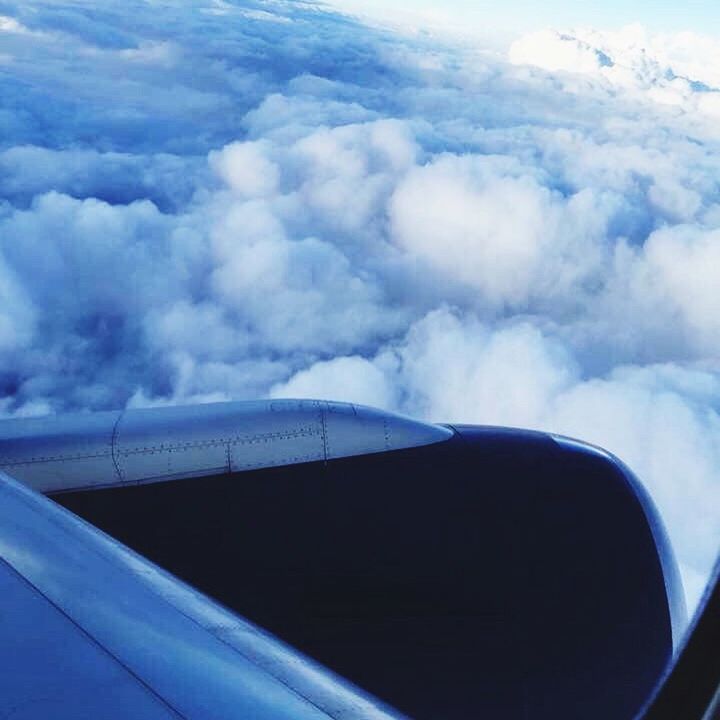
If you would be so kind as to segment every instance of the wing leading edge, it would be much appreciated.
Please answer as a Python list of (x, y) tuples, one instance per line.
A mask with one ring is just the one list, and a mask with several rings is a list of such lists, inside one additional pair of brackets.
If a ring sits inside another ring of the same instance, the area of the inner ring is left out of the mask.
[(0, 472), (0, 589), (4, 606), (0, 618), (0, 665), (0, 716), (26, 720), (41, 718), (148, 718), (218, 718), (318, 720), (397, 720), (400, 715), (256, 627), (218, 605), (59, 506)]
[(416, 421), (406, 417), (354, 404), (309, 400), (273, 400), (269, 401), (249, 401), (25, 418), (0, 419), (0, 469), (34, 489), (49, 494), (64, 491), (148, 483), (320, 461), (421, 446), (448, 440), (453, 434), (447, 428)]

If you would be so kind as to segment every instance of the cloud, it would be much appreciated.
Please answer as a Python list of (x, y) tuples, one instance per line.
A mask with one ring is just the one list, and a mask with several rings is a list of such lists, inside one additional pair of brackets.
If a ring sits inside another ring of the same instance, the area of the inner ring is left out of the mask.
[(611, 57), (598, 48), (580, 38), (550, 30), (527, 34), (513, 43), (509, 53), (510, 60), (517, 64), (530, 64), (551, 71), (559, 70), (584, 73), (601, 73), (604, 68), (612, 68), (615, 64)]
[[(681, 113), (698, 112), (711, 118), (717, 115), (720, 92), (720, 77), (713, 69), (718, 56), (718, 45), (712, 39), (691, 33), (682, 33), (675, 36), (660, 35), (650, 38), (642, 26), (633, 25), (616, 32), (602, 32), (585, 29), (562, 32), (547, 30), (528, 34), (515, 41), (510, 47), (509, 58), (515, 65), (530, 65), (552, 72), (560, 71), (576, 75), (585, 75), (604, 85), (613, 92), (620, 90), (637, 99), (675, 107)], [(694, 47), (689, 53), (687, 47)]]
[(0, 152), (0, 195), (15, 207), (27, 207), (33, 199), (45, 193), (54, 191), (78, 198), (96, 198), (114, 205), (128, 204), (135, 200), (149, 199), (161, 209), (172, 211), (187, 204), (208, 170), (205, 159), (166, 154), (137, 155), (130, 153), (99, 152), (92, 149), (55, 150), (34, 145), (17, 145)]
[(209, 156), (209, 165), (215, 172), (231, 189), (235, 194), (248, 199), (276, 194), (279, 177), (278, 167), (262, 152), (262, 146), (257, 143), (247, 142), (243, 143), (237, 142), (226, 146), (220, 151), (212, 151)]
[(720, 44), (714, 38), (649, 34), (637, 25), (614, 33), (580, 30), (545, 31), (517, 39), (506, 58), (468, 45), (370, 27), (316, 4), (196, 0), (182, 5), (108, 1), (100, 11), (80, 3), (1, 1), (0, 8), (0, 265), (0, 413), (16, 414), (289, 395), (318, 395), (374, 404), (434, 420), (509, 424), (547, 429), (598, 442), (627, 460), (649, 486), (670, 527), (693, 604), (720, 540), (720, 522), (710, 511), (718, 505), (718, 292), (720, 208), (717, 191)]
[(679, 224), (654, 231), (648, 238), (640, 257), (636, 259), (636, 292), (641, 294), (647, 306), (663, 307), (668, 316), (678, 318), (677, 325), (687, 329), (688, 340), (697, 346), (697, 354), (717, 357), (720, 352), (720, 296), (717, 292), (717, 269), (720, 265), (720, 231), (716, 229), (702, 229), (692, 225)]
[(393, 239), (406, 251), (449, 276), (452, 281), (468, 285), (491, 305), (525, 309), (535, 300), (546, 301), (560, 295), (560, 301), (572, 293), (590, 275), (601, 260), (601, 239), (605, 237), (616, 203), (585, 189), (568, 197), (536, 177), (534, 170), (508, 161), (508, 157), (445, 155), (430, 163), (413, 169), (396, 188), (390, 207)]
[(4, 360), (3, 364), (10, 362), (15, 353), (27, 347), (33, 335), (33, 327), (36, 321), (36, 312), (22, 285), (14, 273), (0, 257), (0, 357)]
[(271, 388), (271, 397), (332, 397), (340, 401), (367, 404), (378, 407), (393, 407), (398, 404), (397, 389), (392, 373), (385, 373), (378, 363), (359, 356), (347, 356), (319, 362), (308, 368), (298, 372), (286, 382), (280, 383)]

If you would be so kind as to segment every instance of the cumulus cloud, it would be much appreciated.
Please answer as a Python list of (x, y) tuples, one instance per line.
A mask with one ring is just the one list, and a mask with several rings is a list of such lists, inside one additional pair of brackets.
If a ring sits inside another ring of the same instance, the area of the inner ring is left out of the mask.
[(508, 157), (445, 155), (423, 166), (414, 168), (397, 187), (391, 200), (390, 214), (393, 239), (411, 255), (426, 261), (429, 266), (474, 289), (489, 305), (519, 309), (527, 308), (533, 300), (547, 301), (555, 297), (566, 298), (594, 271), (602, 253), (601, 238), (605, 237), (616, 204), (586, 188), (569, 196), (549, 186), (536, 177), (532, 169), (508, 161)]
[(33, 335), (33, 326), (35, 322), (35, 310), (28, 298), (23, 286), (14, 273), (0, 256), (0, 356), (6, 363), (18, 351), (27, 346)]
[(239, 197), (254, 198), (275, 194), (279, 177), (278, 167), (263, 153), (262, 148), (258, 143), (246, 142), (236, 142), (228, 145), (220, 151), (212, 151), (209, 156), (209, 165)]
[(346, 356), (318, 362), (307, 369), (299, 371), (286, 382), (280, 383), (271, 388), (271, 397), (332, 397), (341, 401), (372, 405), (378, 407), (395, 407), (398, 403), (398, 389), (393, 372), (385, 372), (382, 363), (357, 356)]
[(107, 2), (101, 12), (83, 3), (1, 1), (0, 16), (0, 413), (17, 414), (290, 395), (330, 397), (374, 404), (434, 420), (530, 426), (573, 435), (604, 445), (628, 461), (648, 485), (670, 527), (693, 605), (720, 540), (719, 500), (720, 204), (717, 193), (720, 43), (714, 38), (652, 35), (635, 26), (613, 33), (584, 30), (545, 31), (517, 39), (506, 58), (476, 48), (364, 25), (315, 3), (201, 0), (185, 3)]

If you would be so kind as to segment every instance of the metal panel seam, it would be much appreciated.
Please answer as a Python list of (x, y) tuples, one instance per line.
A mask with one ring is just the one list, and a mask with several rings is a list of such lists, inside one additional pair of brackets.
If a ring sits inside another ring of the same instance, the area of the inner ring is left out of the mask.
[(51, 462), (65, 462), (79, 460), (87, 460), (99, 458), (105, 458), (113, 454), (106, 451), (101, 453), (89, 454), (79, 454), (31, 457), (20, 460), (15, 460), (8, 462), (0, 460), (0, 468), (13, 467), (21, 465), (29, 465), (46, 463)]
[[(214, 631), (212, 626), (205, 625), (190, 614), (186, 612), (151, 585), (151, 591), (189, 621), (211, 635), (218, 641), (270, 676), (302, 701), (313, 707), (334, 720), (340, 720), (340, 716), (319, 704), (274, 672), (251, 655), (239, 649), (236, 644), (228, 641), (220, 634)], [(237, 629), (237, 626), (228, 626), (228, 630)]]
[(230, 445), (241, 445), (266, 443), (281, 440), (289, 440), (301, 437), (311, 437), (319, 433), (315, 429), (308, 427), (293, 431), (266, 433), (252, 435), (236, 436), (228, 438), (214, 438), (207, 440), (178, 442), (174, 443), (162, 443), (158, 445), (128, 448), (121, 450), (116, 450), (118, 454), (125, 456), (189, 450)]
[(116, 449), (119, 430), (119, 425), (125, 413), (125, 410), (120, 410), (113, 426), (111, 441), (111, 456), (118, 478), (119, 482), (123, 483), (123, 475), (120, 467), (118, 454)]
[(324, 401), (319, 401), (319, 416), (321, 427), (321, 433), (323, 444), (324, 463), (327, 463), (329, 454), (329, 443), (327, 433), (326, 412), (328, 407), (328, 403)]
[(47, 603), (71, 623), (81, 634), (122, 668), (142, 686), (146, 692), (158, 700), (171, 712), (177, 717), (183, 720), (189, 720), (186, 716), (180, 713), (173, 705), (146, 682), (104, 645), (73, 618), (59, 605), (50, 598), (25, 576), (16, 569), (14, 565), (4, 558), (0, 556), (0, 562), (8, 568), (14, 576), (36, 593), (43, 597)]

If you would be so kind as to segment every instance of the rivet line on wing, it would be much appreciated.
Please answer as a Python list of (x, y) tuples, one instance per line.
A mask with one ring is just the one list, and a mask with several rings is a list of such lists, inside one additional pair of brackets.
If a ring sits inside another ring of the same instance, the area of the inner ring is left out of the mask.
[(119, 424), (125, 413), (125, 410), (120, 410), (114, 424), (111, 439), (111, 456), (119, 482), (123, 482), (123, 474), (119, 462), (119, 455), (117, 449), (117, 442), (119, 430)]
[(326, 412), (328, 407), (328, 403), (320, 400), (319, 405), (319, 417), (321, 425), (321, 431), (323, 446), (324, 461), (327, 463), (329, 454), (328, 447), (327, 427), (326, 418)]

